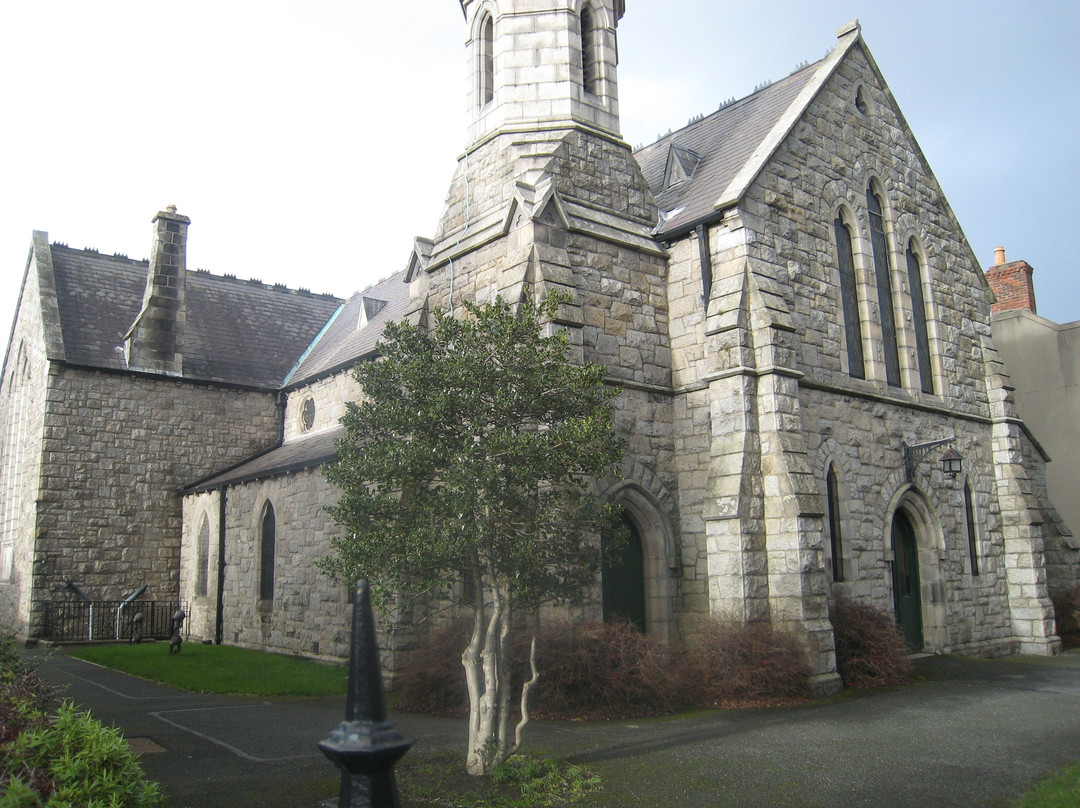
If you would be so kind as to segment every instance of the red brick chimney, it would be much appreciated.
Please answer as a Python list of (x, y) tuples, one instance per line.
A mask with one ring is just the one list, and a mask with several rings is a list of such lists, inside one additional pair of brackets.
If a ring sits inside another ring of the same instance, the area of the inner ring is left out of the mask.
[(153, 220), (155, 227), (147, 280), (141, 311), (125, 336), (125, 352), (129, 368), (172, 375), (183, 375), (183, 348), (185, 319), (186, 238), (190, 218), (177, 214), (175, 206), (170, 205), (166, 210), (157, 214)]
[(1006, 262), (1004, 247), (997, 247), (995, 251), (995, 265), (987, 269), (985, 274), (996, 299), (996, 303), (992, 304), (992, 314), (1017, 309), (1024, 309), (1036, 314), (1036, 304), (1032, 278), (1033, 269), (1025, 260)]

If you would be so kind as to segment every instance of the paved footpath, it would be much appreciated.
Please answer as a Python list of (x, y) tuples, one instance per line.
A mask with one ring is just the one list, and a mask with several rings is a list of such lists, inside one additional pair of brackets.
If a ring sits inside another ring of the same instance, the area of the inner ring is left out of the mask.
[[(918, 661), (919, 683), (909, 688), (830, 699), (794, 708), (706, 712), (670, 719), (605, 722), (536, 722), (526, 731), (526, 752), (564, 756), (599, 771), (606, 790), (589, 801), (590, 806), (721, 808), (900, 806), (1007, 806), (1035, 780), (1080, 759), (1080, 652), (1053, 658), (1015, 658), (995, 661), (931, 656)], [(315, 745), (343, 720), (344, 699), (264, 699), (187, 694), (77, 661), (58, 651), (42, 659), (41, 674), (105, 723), (119, 726), (141, 756), (147, 775), (164, 785), (175, 808), (312, 808), (337, 793), (337, 773)], [(393, 714), (394, 725), (416, 742), (403, 763), (464, 752), (465, 728), (463, 721)]]

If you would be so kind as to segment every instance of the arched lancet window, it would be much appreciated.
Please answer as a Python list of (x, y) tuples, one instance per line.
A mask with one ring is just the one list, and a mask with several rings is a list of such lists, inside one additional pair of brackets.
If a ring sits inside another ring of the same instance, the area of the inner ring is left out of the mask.
[(827, 497), (832, 568), (832, 577), (835, 582), (844, 581), (844, 574), (843, 548), (839, 502), (838, 480), (834, 465), (830, 464), (827, 475)]
[(583, 78), (583, 86), (588, 93), (598, 94), (600, 65), (599, 52), (599, 33), (596, 28), (594, 15), (591, 9), (586, 5), (582, 8), (580, 17)]
[(274, 575), (276, 543), (276, 522), (274, 508), (268, 500), (263, 511), (261, 522), (260, 600), (271, 601), (274, 596)]
[(856, 378), (865, 378), (862, 331), (862, 326), (860, 317), (853, 254), (853, 243), (851, 231), (844, 219), (843, 211), (838, 211), (834, 224), (837, 253), (837, 262), (840, 279), (840, 293), (845, 329), (845, 341), (848, 357), (848, 374)]
[(893, 301), (892, 274), (888, 248), (884, 230), (883, 207), (881, 200), (871, 183), (867, 188), (867, 203), (869, 215), (871, 238), (881, 324), (887, 383), (891, 386), (901, 386), (900, 367)]
[(209, 555), (210, 531), (209, 517), (204, 512), (197, 539), (196, 560), (196, 573), (195, 592), (196, 596), (206, 596), (208, 591)]
[(622, 520), (625, 540), (612, 550), (607, 541), (602, 542), (603, 561), (602, 572), (602, 608), (604, 621), (625, 620), (641, 630), (646, 630), (646, 602), (644, 560), (644, 551), (641, 535), (636, 524), (630, 515), (623, 509)]
[(918, 255), (914, 239), (909, 242), (906, 254), (908, 276), (912, 302), (912, 311), (915, 334), (918, 366), (922, 392), (931, 394), (935, 393), (929, 343), (928, 316), (924, 294), (922, 264)]
[(494, 28), (493, 17), (489, 14), (485, 14), (480, 26), (479, 52), (478, 63), (478, 95), (479, 105), (482, 107), (491, 102), (494, 95)]
[(977, 577), (980, 573), (979, 569), (976, 526), (975, 524), (972, 491), (969, 482), (966, 481), (964, 489), (964, 501), (969, 554), (971, 575)]

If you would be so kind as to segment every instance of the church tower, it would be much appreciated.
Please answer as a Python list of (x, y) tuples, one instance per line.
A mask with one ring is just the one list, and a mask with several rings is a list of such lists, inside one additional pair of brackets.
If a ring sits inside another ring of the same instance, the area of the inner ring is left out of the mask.
[[(499, 297), (514, 306), (528, 294), (538, 301), (557, 291), (569, 297), (548, 329), (564, 329), (570, 338), (573, 358), (603, 365), (609, 382), (620, 387), (617, 422), (629, 446), (620, 481), (600, 481), (603, 494), (623, 506), (641, 539), (642, 554), (636, 574), (642, 581), (643, 600), (634, 619), (656, 637), (667, 637), (673, 613), (676, 587), (671, 572), (677, 555), (672, 429), (672, 394), (666, 282), (667, 252), (651, 235), (658, 221), (656, 204), (630, 148), (619, 133), (616, 29), (624, 11), (624, 0), (459, 0), (465, 18), (467, 102), (470, 113), (466, 147), (459, 160), (434, 239), (417, 239), (407, 270), (411, 299), (408, 318), (423, 325), (433, 309), (454, 312), (465, 300), (484, 304)], [(598, 596), (593, 617), (602, 614)]]
[(467, 100), (471, 143), (500, 131), (547, 125), (579, 124), (619, 137), (616, 28), (624, 12), (624, 0), (547, 0), (537, 3), (507, 2), (503, 0), (460, 0), (468, 29), (468, 78)]

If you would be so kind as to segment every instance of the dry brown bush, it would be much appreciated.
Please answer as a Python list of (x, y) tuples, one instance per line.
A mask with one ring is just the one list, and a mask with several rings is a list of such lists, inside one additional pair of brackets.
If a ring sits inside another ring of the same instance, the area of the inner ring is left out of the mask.
[(674, 713), (680, 705), (674, 658), (666, 648), (626, 622), (603, 623), (593, 622), (557, 622), (542, 626), (537, 643), (537, 662), (541, 675), (535, 687), (533, 705), (537, 717), (566, 719), (628, 717)]
[(467, 644), (471, 620), (463, 618), (432, 628), (421, 637), (417, 646), (409, 652), (405, 665), (394, 681), (395, 705), (398, 710), (459, 718), (468, 714), (468, 694), (461, 654)]
[(804, 646), (796, 636), (763, 622), (743, 622), (715, 617), (698, 620), (691, 628), (680, 662), (684, 669), (681, 679), (685, 702), (699, 706), (754, 706), (791, 702), (808, 696), (809, 670)]
[[(530, 710), (534, 717), (552, 719), (616, 718), (670, 714), (685, 706), (757, 706), (790, 702), (807, 696), (808, 670), (803, 645), (793, 636), (761, 623), (741, 623), (711, 618), (698, 621), (688, 642), (676, 647), (664, 646), (627, 623), (551, 622), (539, 629), (537, 648), (538, 680), (532, 692)], [(413, 652), (395, 685), (398, 709), (457, 717), (468, 713), (467, 696), (460, 656), (467, 641), (468, 621), (460, 621), (431, 631)], [(520, 632), (511, 653), (516, 688), (527, 671), (529, 634)]]
[(1069, 589), (1052, 591), (1051, 598), (1055, 611), (1058, 636), (1062, 639), (1063, 645), (1067, 647), (1080, 647), (1080, 584)]
[(835, 638), (837, 667), (844, 684), (851, 687), (869, 688), (909, 684), (913, 677), (914, 669), (904, 637), (891, 615), (841, 596), (830, 611)]

